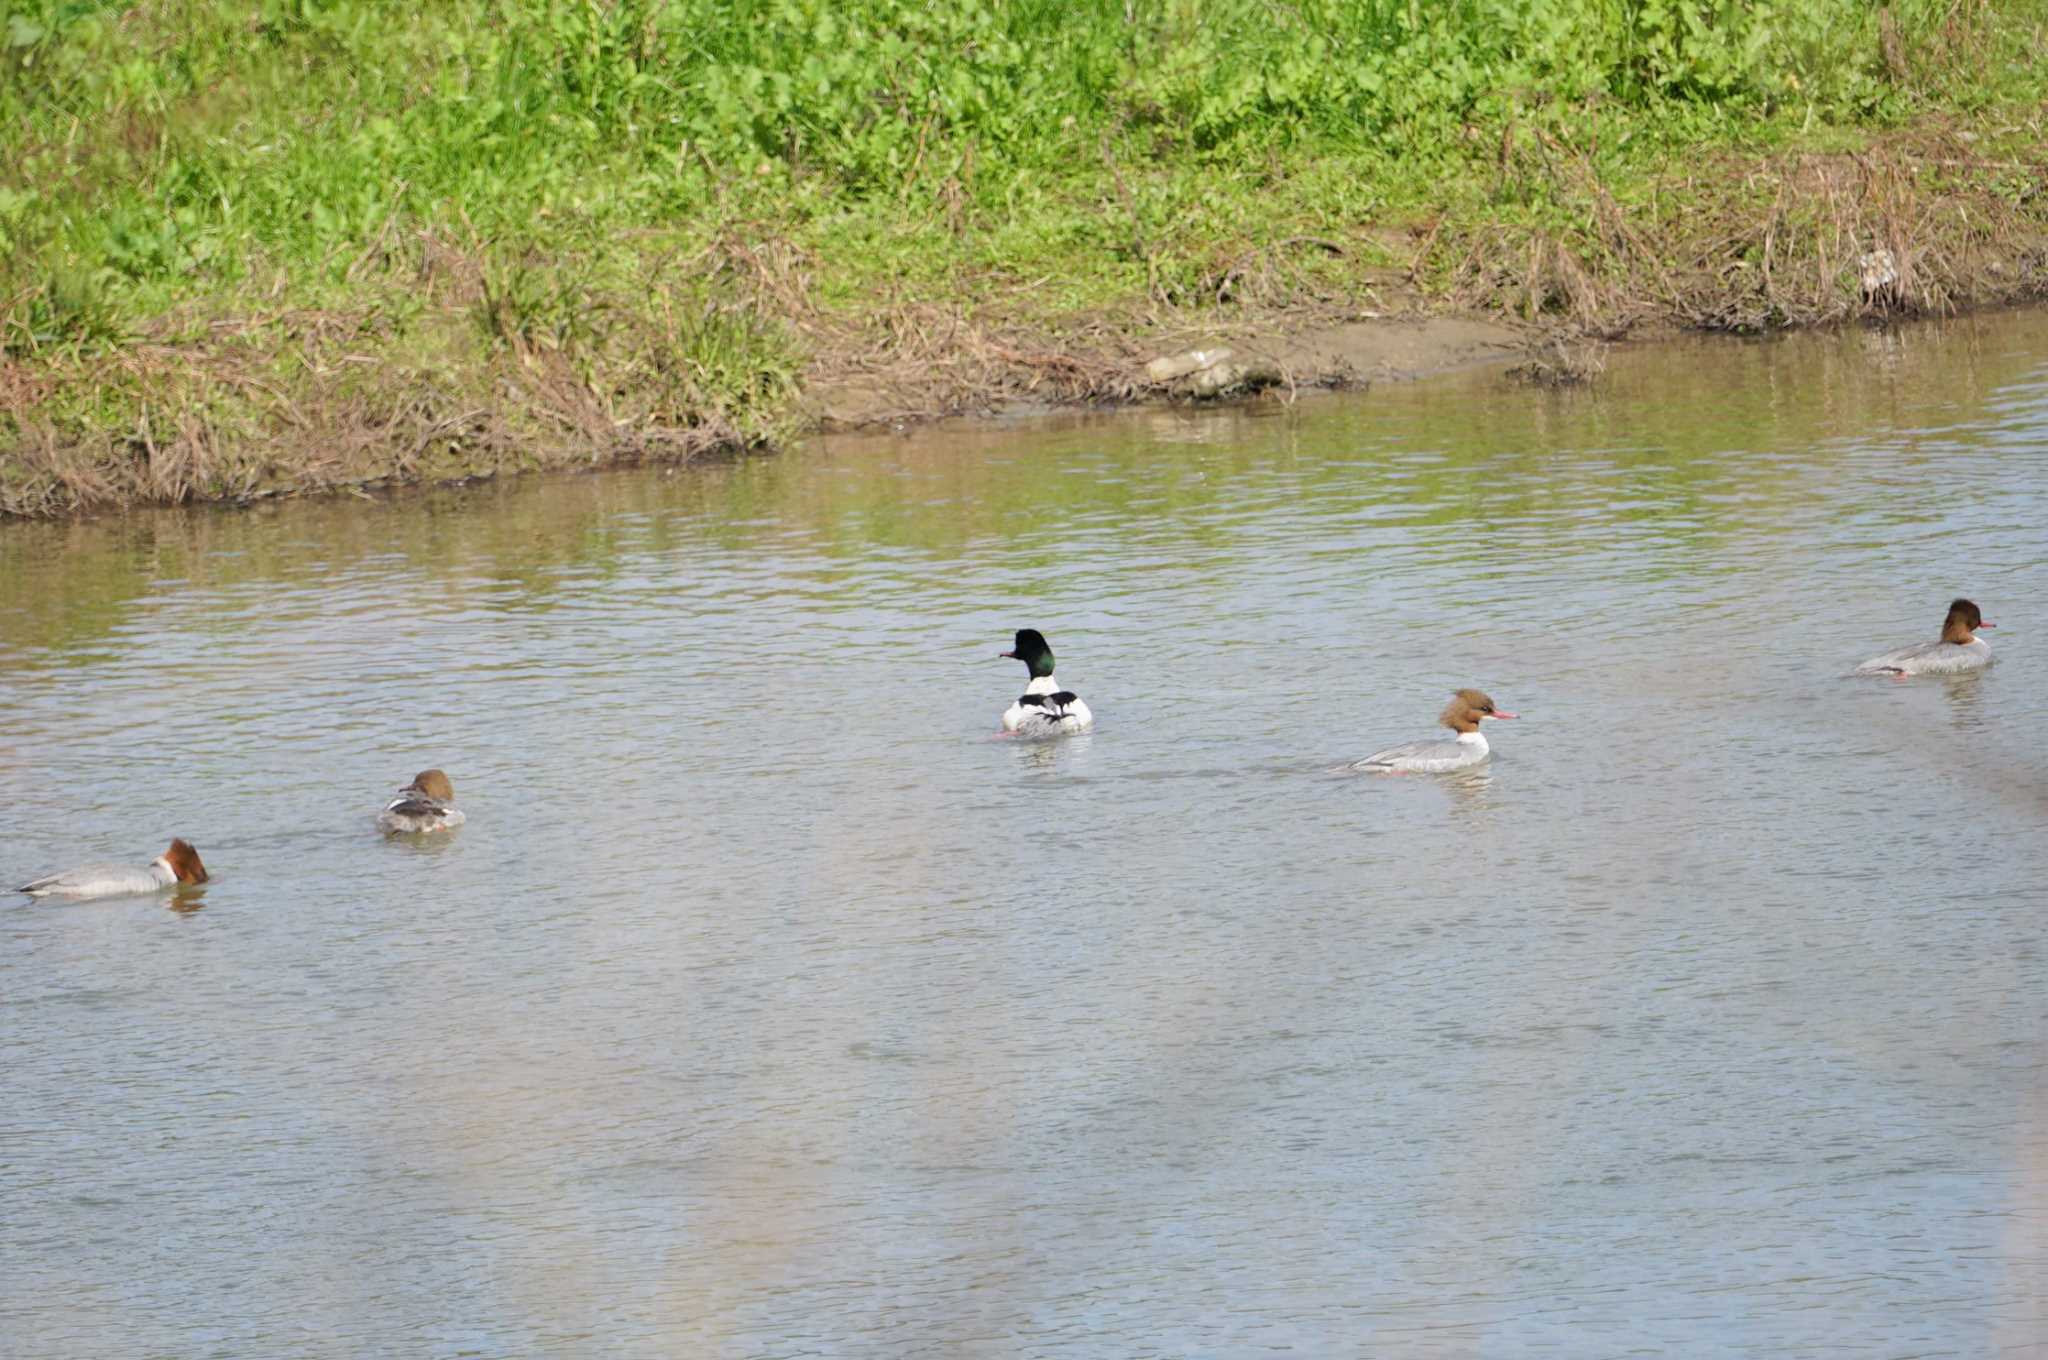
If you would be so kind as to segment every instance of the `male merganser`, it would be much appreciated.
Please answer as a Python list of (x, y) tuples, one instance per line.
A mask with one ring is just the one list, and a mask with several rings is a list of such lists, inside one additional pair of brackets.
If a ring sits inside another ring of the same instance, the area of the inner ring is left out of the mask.
[(1473, 767), (1489, 759), (1489, 745), (1479, 726), (1482, 720), (1516, 718), (1516, 713), (1498, 709), (1487, 694), (1469, 688), (1456, 691), (1450, 703), (1443, 711), (1438, 721), (1458, 734), (1455, 738), (1416, 741), (1378, 752), (1354, 764), (1352, 769), (1377, 772), (1448, 773)]
[(1873, 658), (1857, 667), (1855, 674), (1888, 674), (1898, 677), (1920, 674), (1951, 674), (1978, 670), (1988, 665), (1992, 658), (1988, 643), (1974, 636), (1975, 630), (1995, 627), (1984, 620), (1977, 605), (1965, 598), (1957, 598), (1951, 603), (1938, 641), (1907, 647)]
[(421, 772), (388, 803), (378, 816), (377, 825), (388, 834), (427, 833), (450, 830), (465, 822), (465, 814), (453, 806), (452, 783), (439, 768)]
[(152, 893), (177, 884), (199, 884), (208, 881), (208, 874), (195, 849), (182, 839), (174, 839), (165, 853), (146, 866), (139, 868), (114, 864), (94, 864), (42, 877), (22, 886), (19, 891), (38, 897), (55, 895), (76, 899), (86, 899)]
[(1016, 632), (1014, 649), (997, 655), (1026, 662), (1031, 675), (1025, 691), (1002, 715), (1003, 730), (1027, 736), (1046, 736), (1083, 731), (1092, 725), (1092, 713), (1076, 693), (1061, 689), (1054, 677), (1054, 655), (1042, 634), (1030, 628)]

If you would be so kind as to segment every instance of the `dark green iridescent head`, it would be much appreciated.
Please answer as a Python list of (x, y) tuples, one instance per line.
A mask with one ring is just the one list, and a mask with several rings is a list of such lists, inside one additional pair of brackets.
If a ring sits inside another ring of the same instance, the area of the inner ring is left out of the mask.
[(1000, 653), (1001, 657), (1017, 659), (1026, 662), (1032, 679), (1051, 677), (1054, 673), (1054, 655), (1042, 634), (1033, 629), (1020, 629), (1015, 636), (1015, 644), (1013, 650)]

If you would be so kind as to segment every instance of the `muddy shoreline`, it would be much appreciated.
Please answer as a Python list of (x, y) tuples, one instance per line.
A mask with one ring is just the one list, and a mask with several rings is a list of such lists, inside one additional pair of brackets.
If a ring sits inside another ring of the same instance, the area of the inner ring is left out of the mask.
[[(966, 385), (956, 373), (891, 363), (842, 363), (815, 380), (800, 399), (802, 426), (793, 439), (910, 431), (935, 426), (1012, 425), (1076, 414), (1147, 408), (1210, 408), (1290, 403), (1313, 395), (1365, 390), (1379, 384), (1419, 382), (1492, 367), (1503, 382), (1558, 386), (1597, 385), (1605, 354), (1614, 347), (1766, 339), (1657, 323), (1605, 338), (1574, 329), (1516, 324), (1493, 316), (1429, 312), (1341, 314), (1320, 309), (1288, 329), (1283, 318), (1266, 317), (1259, 326), (1172, 327), (1151, 335), (1099, 332), (1095, 346), (1078, 355), (1051, 349), (1021, 351), (1006, 371)], [(350, 495), (367, 498), (459, 487), (527, 474), (591, 473), (618, 468), (771, 452), (726, 439), (697, 443), (623, 446), (603, 455), (487, 466), (446, 475), (380, 474), (260, 488), (233, 495), (83, 499), (54, 513), (0, 512), (0, 522), (55, 518), (81, 519), (182, 505), (240, 508), (309, 495)], [(1780, 336), (1857, 326), (1912, 325), (2043, 304), (2048, 292), (2037, 291), (1936, 317), (1890, 321), (1874, 318), (1775, 332)]]
[[(1084, 405), (1095, 408), (1165, 402), (1285, 399), (1310, 389), (1347, 390), (1384, 382), (1412, 381), (1476, 366), (1524, 362), (1541, 349), (1541, 338), (1530, 329), (1479, 316), (1359, 313), (1347, 318), (1316, 317), (1294, 329), (1255, 331), (1245, 327), (1178, 330), (1149, 343), (1137, 336), (1121, 338), (1116, 356), (1072, 360), (1071, 370), (1041, 392), (1028, 373), (977, 400), (887, 368), (841, 376), (821, 384), (805, 400), (806, 421), (821, 434), (909, 424), (966, 415), (1009, 415)], [(1076, 374), (1093, 371), (1098, 391), (1077, 393), (1071, 389)]]
[[(1316, 278), (1270, 264), (1300, 237), (1231, 256), (1229, 301), (1173, 306), (1157, 297), (1124, 299), (1090, 310), (1041, 296), (1040, 284), (973, 275), (827, 306), (816, 278), (831, 262), (736, 236), (685, 262), (651, 264), (642, 287), (710, 280), (723, 298), (710, 313), (634, 314), (628, 292), (579, 297), (578, 305), (617, 324), (587, 341), (542, 342), (518, 335), (478, 350), (477, 309), (492, 296), (475, 259), (426, 236), (407, 249), (417, 273), (376, 285), (406, 290), (414, 319), (396, 327), (374, 293), (359, 312), (281, 312), (197, 326), (187, 317), (115, 350), (30, 359), (0, 356), (0, 518), (54, 518), (166, 503), (250, 504), (278, 497), (455, 484), (518, 473), (679, 462), (775, 447), (813, 433), (909, 427), (950, 418), (1210, 400), (1290, 400), (1307, 391), (1355, 388), (1495, 363), (1540, 383), (1596, 382), (1605, 346), (1675, 334), (1752, 336), (1953, 316), (2048, 300), (2048, 162), (1978, 162), (1962, 134), (1937, 126), (1905, 130), (1863, 153), (1725, 159), (1662, 182), (1649, 201), (1625, 206), (1582, 163), (1554, 156), (1541, 167), (1585, 214), (1571, 229), (1510, 228), (1494, 220), (1364, 223), (1315, 244)], [(725, 369), (708, 374), (697, 354), (712, 323), (728, 341)]]

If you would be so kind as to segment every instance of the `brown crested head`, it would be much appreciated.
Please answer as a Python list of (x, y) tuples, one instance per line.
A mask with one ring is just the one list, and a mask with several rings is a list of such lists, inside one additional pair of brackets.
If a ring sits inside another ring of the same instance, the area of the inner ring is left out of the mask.
[(454, 797), (451, 782), (444, 772), (438, 769), (428, 769), (417, 774), (408, 788), (433, 799), (443, 802), (452, 802)]
[(1470, 687), (1454, 692), (1451, 701), (1443, 711), (1439, 720), (1441, 724), (1461, 733), (1477, 732), (1481, 719), (1516, 716), (1498, 708), (1485, 692)]
[(179, 883), (196, 884), (207, 882), (209, 875), (194, 847), (182, 839), (174, 839), (162, 857)]
[(1958, 598), (1952, 601), (1945, 619), (1941, 637), (1942, 642), (1965, 644), (1971, 642), (1977, 629), (1990, 626), (1984, 623), (1981, 612), (1975, 603), (1965, 598)]

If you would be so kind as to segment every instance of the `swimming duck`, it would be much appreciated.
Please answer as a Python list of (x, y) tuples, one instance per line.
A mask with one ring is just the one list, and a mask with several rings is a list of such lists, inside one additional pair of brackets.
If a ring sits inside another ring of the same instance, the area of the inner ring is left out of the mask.
[(60, 896), (79, 900), (152, 893), (178, 884), (199, 884), (208, 881), (208, 874), (195, 849), (183, 839), (173, 839), (165, 853), (142, 868), (107, 863), (88, 865), (35, 879), (18, 890), (34, 897)]
[(465, 814), (453, 806), (454, 795), (451, 782), (442, 770), (430, 769), (421, 772), (388, 803), (378, 816), (377, 825), (388, 834), (428, 833), (451, 830), (465, 822)]
[(1092, 713), (1076, 693), (1061, 689), (1054, 677), (1054, 655), (1042, 634), (1033, 629), (1018, 630), (1012, 650), (999, 653), (999, 657), (1024, 661), (1031, 673), (1025, 692), (1002, 715), (1002, 730), (1026, 736), (1049, 736), (1084, 731), (1092, 725)]
[(1974, 635), (1976, 630), (1995, 627), (1984, 620), (1977, 605), (1964, 597), (1951, 602), (1939, 640), (1898, 649), (1869, 660), (1856, 667), (1855, 674), (1888, 674), (1897, 677), (1921, 674), (1952, 674), (1977, 670), (1989, 665), (1992, 658), (1988, 643)]
[(1479, 726), (1483, 720), (1516, 718), (1516, 713), (1498, 709), (1492, 699), (1482, 691), (1470, 688), (1457, 690), (1440, 716), (1440, 723), (1458, 734), (1452, 739), (1434, 739), (1417, 741), (1380, 751), (1351, 766), (1356, 770), (1378, 772), (1449, 773), (1474, 767), (1489, 759), (1490, 747)]

